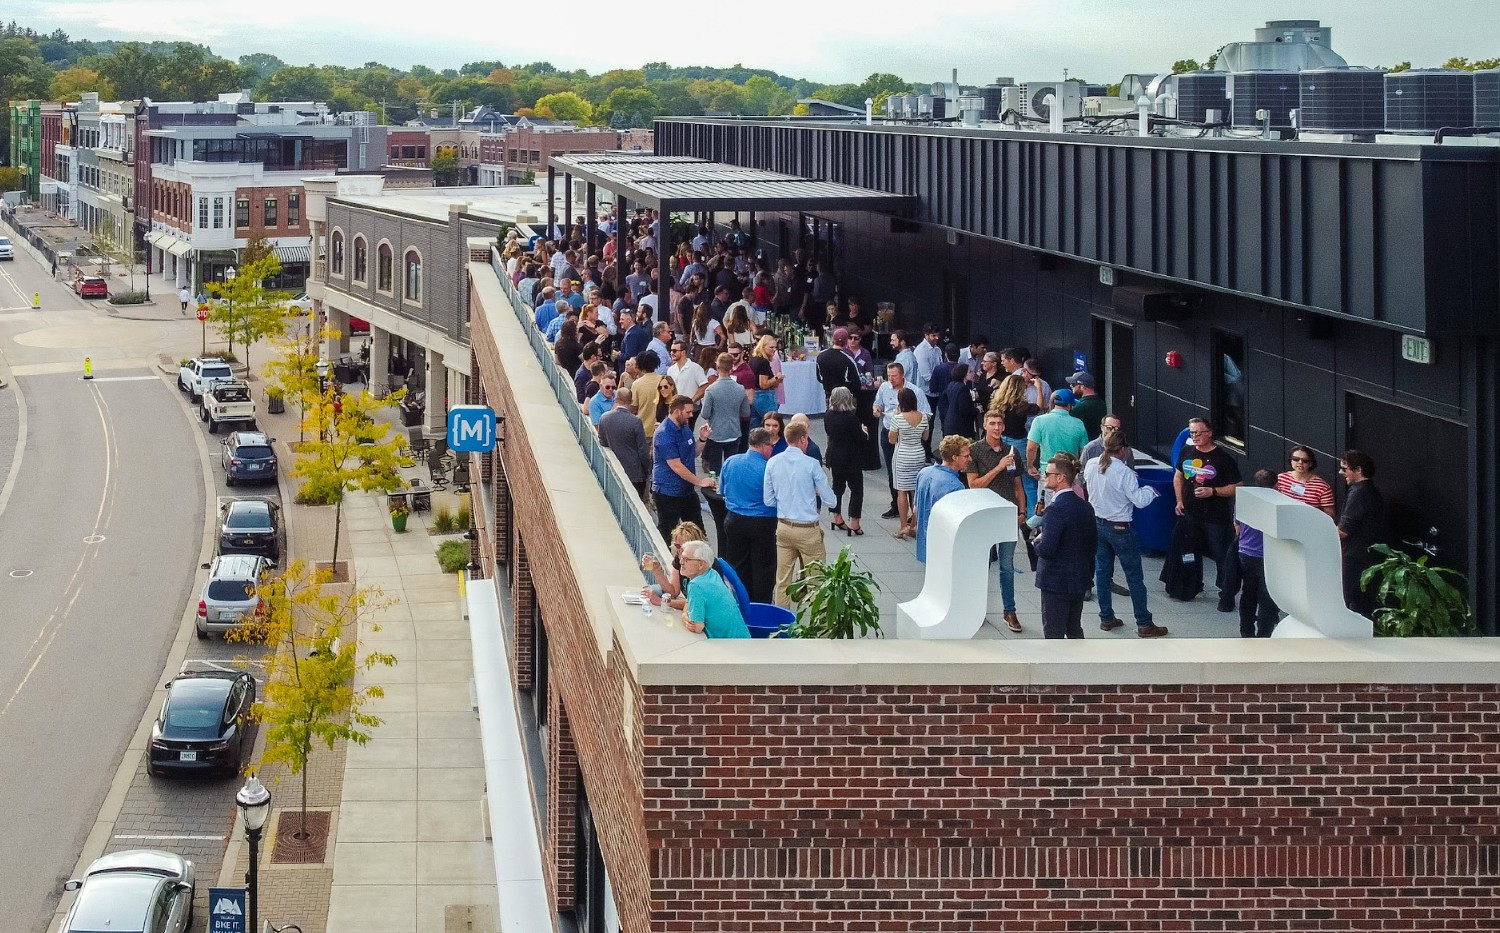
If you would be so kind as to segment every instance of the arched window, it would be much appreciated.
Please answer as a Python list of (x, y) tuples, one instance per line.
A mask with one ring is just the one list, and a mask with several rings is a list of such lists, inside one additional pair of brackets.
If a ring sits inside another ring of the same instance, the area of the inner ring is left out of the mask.
[(422, 298), (421, 255), (415, 250), (407, 250), (404, 259), (404, 289), (403, 293), (405, 300), (416, 303), (420, 303)]
[(378, 245), (377, 258), (377, 291), (391, 292), (393, 279), (393, 252), (389, 243), (383, 242)]
[(367, 277), (367, 245), (363, 236), (356, 236), (354, 240), (353, 257), (353, 279), (363, 283)]
[(332, 234), (330, 240), (332, 275), (344, 276), (344, 252), (345, 240), (343, 232), (336, 229)]

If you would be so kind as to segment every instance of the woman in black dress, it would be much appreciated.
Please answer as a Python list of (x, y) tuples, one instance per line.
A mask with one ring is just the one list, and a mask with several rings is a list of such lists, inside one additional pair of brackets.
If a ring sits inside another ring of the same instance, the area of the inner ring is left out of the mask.
[[(861, 520), (864, 489), (863, 461), (865, 448), (868, 443), (868, 430), (857, 413), (854, 396), (847, 387), (839, 386), (830, 395), (824, 423), (828, 447), (825, 458), (832, 475), (832, 484), (836, 499), (830, 510), (833, 514), (832, 525), (833, 529), (844, 529), (848, 535), (863, 535)], [(847, 525), (840, 510), (846, 487), (850, 493)]]

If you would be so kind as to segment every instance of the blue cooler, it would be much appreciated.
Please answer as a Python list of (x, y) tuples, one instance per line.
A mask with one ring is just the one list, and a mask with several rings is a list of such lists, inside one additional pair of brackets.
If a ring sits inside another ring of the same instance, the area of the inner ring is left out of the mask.
[(1140, 484), (1157, 490), (1158, 496), (1149, 506), (1135, 509), (1133, 521), (1134, 530), (1143, 552), (1152, 553), (1164, 553), (1168, 550), (1176, 517), (1175, 510), (1174, 471), (1171, 467), (1163, 465), (1141, 465), (1136, 471)]

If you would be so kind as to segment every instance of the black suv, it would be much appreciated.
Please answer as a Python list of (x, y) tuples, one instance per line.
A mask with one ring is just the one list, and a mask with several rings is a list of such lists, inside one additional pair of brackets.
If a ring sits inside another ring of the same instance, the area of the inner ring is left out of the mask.
[(253, 747), (252, 708), (256, 699), (256, 683), (249, 673), (213, 670), (200, 672), (184, 672), (167, 685), (169, 692), (153, 725), (149, 749), (149, 771), (156, 777), (170, 772), (213, 772), (235, 774), (244, 766)]
[(275, 481), (277, 477), (277, 459), (271, 446), (271, 439), (264, 433), (252, 431), (234, 432), (222, 441), (221, 463), (225, 472), (226, 485), (231, 486), (240, 481)]
[(219, 534), (219, 554), (250, 554), (262, 556), (274, 562), (279, 560), (280, 550), (279, 508), (266, 499), (235, 499), (222, 504)]

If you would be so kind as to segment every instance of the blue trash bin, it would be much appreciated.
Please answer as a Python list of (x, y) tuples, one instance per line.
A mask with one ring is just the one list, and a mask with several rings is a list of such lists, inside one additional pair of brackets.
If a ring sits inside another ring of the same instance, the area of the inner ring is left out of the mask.
[(1141, 485), (1157, 489), (1158, 497), (1146, 507), (1135, 509), (1133, 521), (1134, 530), (1143, 552), (1152, 553), (1164, 553), (1168, 550), (1176, 518), (1175, 509), (1176, 500), (1173, 485), (1174, 469), (1164, 465), (1141, 465), (1136, 470)]
[(787, 609), (773, 604), (749, 603), (750, 609), (746, 622), (752, 638), (769, 638), (779, 630), (795, 621), (795, 614)]

